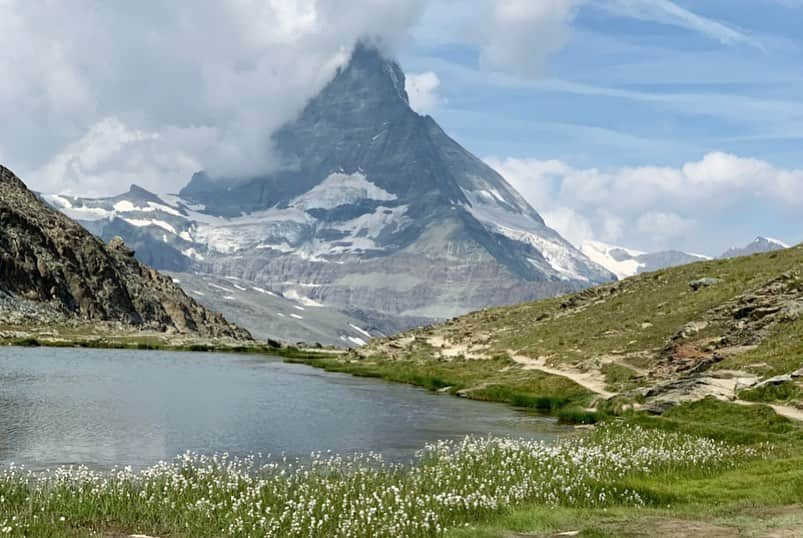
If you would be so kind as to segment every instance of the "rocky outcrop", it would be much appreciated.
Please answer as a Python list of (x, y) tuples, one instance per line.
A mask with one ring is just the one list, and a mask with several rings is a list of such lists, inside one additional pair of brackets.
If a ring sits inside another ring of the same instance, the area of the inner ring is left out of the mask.
[(690, 288), (694, 291), (698, 291), (703, 288), (705, 288), (719, 284), (722, 281), (719, 279), (710, 277), (706, 277), (689, 282)]
[[(246, 332), (227, 322), (221, 315), (208, 311), (186, 295), (171, 279), (136, 261), (134, 254), (120, 238), (113, 239), (108, 246), (66, 216), (48, 207), (7, 168), (0, 166), (0, 291), (4, 297), (0, 317), (7, 322), (27, 306), (35, 322), (37, 312), (49, 311), (66, 319), (94, 322), (109, 321), (144, 330), (190, 334), (206, 337), (250, 338)], [(42, 319), (43, 324), (54, 320)]]

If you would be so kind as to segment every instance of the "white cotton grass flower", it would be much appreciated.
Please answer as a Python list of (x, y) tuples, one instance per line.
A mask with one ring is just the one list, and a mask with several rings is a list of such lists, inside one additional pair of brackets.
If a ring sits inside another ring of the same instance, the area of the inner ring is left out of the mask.
[(127, 467), (101, 473), (84, 467), (65, 467), (36, 474), (14, 466), (0, 469), (0, 535), (35, 536), (37, 526), (56, 520), (69, 526), (72, 513), (90, 514), (100, 521), (117, 521), (121, 514), (138, 514), (142, 522), (167, 526), (164, 530), (192, 536), (342, 537), (407, 536), (439, 536), (476, 518), (521, 503), (605, 508), (614, 504), (642, 506), (647, 502), (638, 492), (614, 486), (628, 477), (654, 473), (719, 470), (762, 455), (760, 450), (734, 447), (708, 439), (635, 427), (603, 426), (591, 435), (566, 439), (553, 444), (530, 440), (468, 437), (460, 441), (441, 441), (424, 446), (410, 466), (385, 462), (380, 454), (370, 453), (347, 456), (315, 452), (309, 461), (290, 461), (286, 458), (264, 460), (257, 456), (236, 458), (224, 453), (210, 456), (184, 453), (171, 462), (160, 462), (139, 472)]

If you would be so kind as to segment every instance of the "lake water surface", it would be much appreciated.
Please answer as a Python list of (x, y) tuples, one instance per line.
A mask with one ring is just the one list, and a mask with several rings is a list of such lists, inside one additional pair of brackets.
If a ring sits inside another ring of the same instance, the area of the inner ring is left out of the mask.
[(96, 468), (127, 464), (138, 467), (169, 459), (187, 450), (208, 454), (219, 452), (241, 455), (256, 453), (305, 457), (313, 451), (331, 451), (343, 454), (368, 451), (381, 451), (387, 459), (405, 461), (427, 442), (476, 434), (551, 439), (566, 429), (548, 418), (500, 405), (475, 402), (427, 392), (411, 387), (320, 371), (306, 366), (287, 364), (278, 359), (221, 354), (38, 348), (0, 348), (0, 464), (13, 462), (37, 469), (66, 464), (85, 464)]

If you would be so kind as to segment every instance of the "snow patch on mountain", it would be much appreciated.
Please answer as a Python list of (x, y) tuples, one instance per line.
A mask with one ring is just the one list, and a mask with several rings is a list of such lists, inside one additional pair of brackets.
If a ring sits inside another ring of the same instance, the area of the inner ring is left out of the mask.
[(756, 241), (760, 241), (762, 239), (766, 240), (769, 243), (773, 244), (782, 248), (783, 249), (787, 249), (791, 246), (787, 244), (782, 241), (768, 237), (764, 237), (762, 238), (757, 238)]
[(377, 245), (375, 241), (383, 231), (390, 229), (394, 231), (401, 229), (409, 223), (410, 219), (405, 216), (409, 206), (404, 205), (395, 207), (380, 206), (372, 212), (363, 214), (353, 219), (340, 223), (334, 223), (331, 228), (349, 235), (332, 243), (320, 242), (315, 254), (320, 255), (335, 255), (349, 253), (362, 253), (374, 250), (383, 250), (382, 246)]
[(72, 203), (66, 198), (60, 195), (56, 194), (46, 194), (42, 196), (45, 200), (53, 206), (58, 208), (61, 210), (72, 209)]
[(142, 227), (153, 226), (161, 228), (164, 230), (169, 232), (174, 235), (177, 235), (177, 231), (173, 226), (166, 222), (162, 220), (156, 219), (145, 219), (127, 218), (122, 219), (135, 227)]
[[(320, 308), (324, 306), (323, 304), (301, 294), (295, 289), (289, 289), (283, 293), (285, 298), (298, 302), (305, 306), (310, 307)], [(300, 306), (296, 306), (294, 307), (300, 310), (304, 310), (304, 308)]]
[(349, 336), (348, 340), (352, 343), (359, 346), (363, 346), (367, 345), (367, 342), (361, 338), (357, 337), (353, 337)]
[(191, 247), (184, 250), (182, 252), (183, 255), (191, 259), (198, 261), (204, 261), (205, 259), (203, 255), (199, 253), (196, 249)]
[(637, 274), (646, 264), (635, 259), (645, 253), (596, 241), (588, 240), (583, 242), (580, 248), (583, 253), (594, 262), (604, 267), (615, 274), (620, 280)]
[(720, 256), (720, 258), (729, 258), (741, 256), (745, 256), (760, 253), (770, 252), (789, 248), (789, 245), (779, 240), (761, 236), (759, 236), (751, 242), (743, 247), (732, 247)]
[(290, 205), (296, 207), (304, 209), (333, 209), (340, 206), (351, 205), (363, 200), (386, 201), (392, 201), (397, 199), (396, 195), (389, 193), (368, 180), (362, 172), (352, 174), (334, 173), (307, 192), (293, 200)]
[(253, 290), (264, 295), (272, 296), (273, 297), (277, 297), (277, 294), (263, 288), (256, 286), (252, 286)]
[(528, 258), (529, 262), (540, 269), (549, 272), (556, 272), (558, 277), (566, 280), (573, 279), (585, 282), (589, 281), (580, 268), (581, 259), (576, 250), (555, 232), (522, 211), (518, 210), (497, 191), (493, 189), (471, 191), (463, 189), (463, 193), (469, 201), (469, 205), (465, 206), (466, 210), (488, 229), (515, 241), (531, 245), (541, 253), (548, 266), (544, 267), (540, 260)]
[(49, 204), (74, 220), (94, 221), (111, 218), (115, 213), (101, 207), (89, 207), (82, 204), (78, 206), (79, 200), (71, 200), (64, 196), (56, 194), (45, 194), (41, 197)]
[(647, 253), (619, 246), (611, 245), (601, 241), (584, 241), (580, 248), (587, 257), (615, 274), (621, 280), (641, 273), (659, 270), (664, 268), (687, 264), (712, 259), (704, 255), (688, 253), (675, 250), (670, 250)]
[(218, 285), (214, 283), (208, 283), (208, 287), (227, 293), (234, 293), (234, 290)]
[(179, 217), (183, 217), (182, 213), (170, 206), (151, 201), (147, 201), (146, 206), (137, 206), (129, 200), (121, 200), (113, 205), (113, 210), (117, 213), (129, 213), (136, 212), (141, 213), (160, 212)]
[(371, 334), (363, 329), (353, 324), (349, 324), (351, 328), (362, 334), (368, 338), (372, 338)]

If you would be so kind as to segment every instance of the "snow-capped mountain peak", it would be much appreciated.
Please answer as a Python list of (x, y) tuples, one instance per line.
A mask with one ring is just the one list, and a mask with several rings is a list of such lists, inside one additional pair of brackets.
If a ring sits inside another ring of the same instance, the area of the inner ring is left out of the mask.
[(611, 271), (620, 279), (626, 278), (635, 275), (647, 265), (637, 259), (644, 254), (643, 252), (627, 249), (617, 246), (607, 244), (599, 241), (587, 240), (582, 243), (580, 249), (589, 259)]
[(613, 274), (591, 260), (544, 223), (543, 219), (500, 175), (449, 137), (430, 116), (420, 116), (408, 104), (401, 67), (375, 50), (361, 45), (355, 50), (352, 59), (294, 121), (275, 132), (272, 144), (286, 166), (275, 172), (248, 178), (213, 178), (198, 172), (177, 197), (136, 192), (97, 201), (54, 196), (46, 198), (55, 206), (83, 221), (98, 235), (121, 235), (146, 262), (160, 268), (241, 277), (261, 288), (283, 292), (303, 288), (305, 298), (373, 319), (434, 319), (452, 316), (474, 309), (550, 296), (615, 279)]
[(758, 236), (750, 243), (742, 247), (733, 246), (719, 257), (722, 258), (728, 258), (744, 256), (789, 248), (790, 246), (779, 240), (766, 237)]
[(662, 251), (647, 253), (618, 246), (610, 245), (599, 241), (587, 240), (581, 246), (581, 251), (593, 261), (605, 267), (622, 279), (642, 273), (679, 265), (711, 259), (705, 256), (673, 250)]
[(752, 243), (757, 244), (766, 243), (780, 247), (782, 249), (786, 249), (791, 247), (782, 241), (768, 237), (758, 236)]

